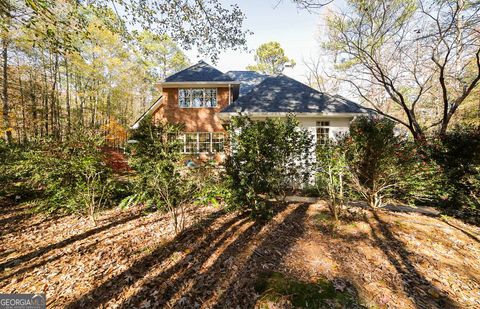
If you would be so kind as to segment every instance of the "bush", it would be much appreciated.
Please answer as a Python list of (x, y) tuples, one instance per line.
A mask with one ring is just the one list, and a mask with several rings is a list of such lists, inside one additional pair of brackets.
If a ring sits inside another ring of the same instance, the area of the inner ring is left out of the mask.
[(443, 175), (443, 198), (440, 202), (445, 206), (449, 208), (464, 212), (474, 212), (480, 210), (480, 128), (476, 127), (455, 127), (439, 140), (431, 141), (428, 148), (430, 156), (441, 168)]
[(64, 142), (42, 141), (25, 154), (25, 169), (29, 177), (28, 181), (32, 187), (43, 191), (43, 198), (38, 201), (40, 210), (50, 213), (54, 212), (81, 213), (90, 215), (95, 223), (95, 213), (98, 208), (108, 205), (110, 199), (113, 180), (111, 171), (104, 162), (103, 154), (101, 150), (102, 138), (98, 135), (92, 133), (78, 132), (68, 136)]
[(335, 141), (332, 141), (325, 144), (317, 145), (317, 168), (318, 172), (315, 181), (317, 189), (321, 196), (328, 198), (329, 202), (329, 209), (333, 218), (337, 221), (340, 214), (341, 210), (345, 202), (346, 190), (345, 182), (349, 177), (348, 173), (349, 173), (347, 165), (345, 148), (342, 144)]
[(288, 191), (305, 183), (309, 180), (311, 159), (312, 140), (310, 135), (306, 130), (299, 128), (297, 120), (291, 115), (284, 119), (277, 119), (269, 118), (264, 121), (253, 121), (247, 117), (241, 116), (232, 118), (229, 129), (231, 140), (232, 152), (226, 160), (227, 184), (231, 191), (231, 206), (235, 208), (247, 209), (251, 210), (253, 216), (267, 217), (273, 212), (267, 200), (272, 197), (283, 202)]
[(121, 201), (121, 207), (126, 207), (135, 203), (143, 203), (148, 207), (168, 212), (171, 216), (176, 234), (180, 232), (185, 228), (185, 207), (197, 199), (197, 192), (201, 191), (209, 182), (200, 177), (201, 173), (196, 169), (188, 168), (182, 161), (184, 157), (181, 152), (181, 142), (176, 138), (181, 130), (180, 126), (164, 123), (153, 124), (151, 119), (145, 119), (140, 125), (140, 127), (132, 132), (131, 139), (136, 142), (130, 146), (130, 164), (138, 173), (135, 179), (134, 194)]
[(381, 207), (385, 199), (393, 197), (402, 190), (411, 192), (408, 188), (416, 178), (412, 177), (417, 171), (419, 156), (415, 150), (415, 146), (405, 138), (395, 134), (394, 129), (395, 123), (385, 118), (360, 117), (353, 122), (350, 129), (350, 135), (343, 141), (347, 150), (346, 156), (350, 174), (349, 181), (352, 188), (365, 199), (370, 207), (375, 208)]
[(18, 165), (22, 161), (23, 157), (24, 151), (23, 147), (16, 145), (9, 145), (2, 139), (0, 139), (0, 185), (0, 196), (7, 195), (15, 192), (16, 184), (21, 178)]

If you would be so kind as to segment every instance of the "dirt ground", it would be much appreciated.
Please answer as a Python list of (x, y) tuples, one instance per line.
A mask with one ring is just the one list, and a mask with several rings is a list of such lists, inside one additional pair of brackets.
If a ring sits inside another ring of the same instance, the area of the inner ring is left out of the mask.
[(320, 279), (329, 281), (338, 291), (347, 291), (355, 297), (358, 307), (377, 308), (480, 308), (480, 229), (452, 219), (443, 220), (421, 214), (380, 211), (375, 213), (354, 207), (334, 231), (323, 203), (292, 203), (278, 210), (274, 218), (267, 222), (253, 222), (246, 214), (225, 212), (215, 208), (189, 208), (187, 229), (175, 237), (168, 216), (157, 213), (146, 214), (141, 208), (133, 208), (123, 211), (116, 209), (102, 212), (95, 227), (88, 218), (65, 216), (52, 219), (30, 214), (26, 206), (14, 206), (0, 200), (0, 293), (46, 293), (48, 308), (251, 308), (255, 307), (288, 308), (288, 303), (261, 302), (262, 296), (254, 288), (260, 274), (273, 270), (301, 282), (315, 282)]

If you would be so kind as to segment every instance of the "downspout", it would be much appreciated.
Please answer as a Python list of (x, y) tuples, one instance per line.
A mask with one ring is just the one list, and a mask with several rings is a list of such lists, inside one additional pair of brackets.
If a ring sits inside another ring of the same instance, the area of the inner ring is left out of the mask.
[(231, 90), (231, 84), (228, 84), (229, 88), (229, 106), (231, 103), (231, 95), (232, 97)]

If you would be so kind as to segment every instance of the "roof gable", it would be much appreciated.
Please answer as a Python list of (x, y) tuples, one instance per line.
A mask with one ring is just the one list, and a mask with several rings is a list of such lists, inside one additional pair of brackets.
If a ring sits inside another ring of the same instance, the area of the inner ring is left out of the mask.
[(205, 82), (214, 81), (218, 82), (225, 81), (233, 81), (233, 79), (217, 69), (203, 61), (199, 61), (198, 63), (176, 73), (166, 78), (164, 82)]
[(235, 102), (224, 109), (222, 113), (240, 112), (255, 113), (365, 113), (368, 111), (359, 105), (340, 96), (332, 96), (328, 94), (320, 92), (300, 82), (281, 74), (277, 76), (271, 76), (266, 78), (245, 95), (240, 97)]

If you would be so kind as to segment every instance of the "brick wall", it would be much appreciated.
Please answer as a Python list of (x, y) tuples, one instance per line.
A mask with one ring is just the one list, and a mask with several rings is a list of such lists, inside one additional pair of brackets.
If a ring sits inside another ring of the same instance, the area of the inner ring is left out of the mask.
[(229, 87), (222, 87), (217, 89), (217, 107), (213, 108), (180, 108), (178, 102), (178, 88), (163, 88), (163, 94), (162, 103), (158, 109), (154, 112), (153, 117), (155, 121), (166, 121), (170, 123), (185, 124), (185, 132), (225, 132), (221, 121), (216, 114), (219, 112), (229, 104)]

